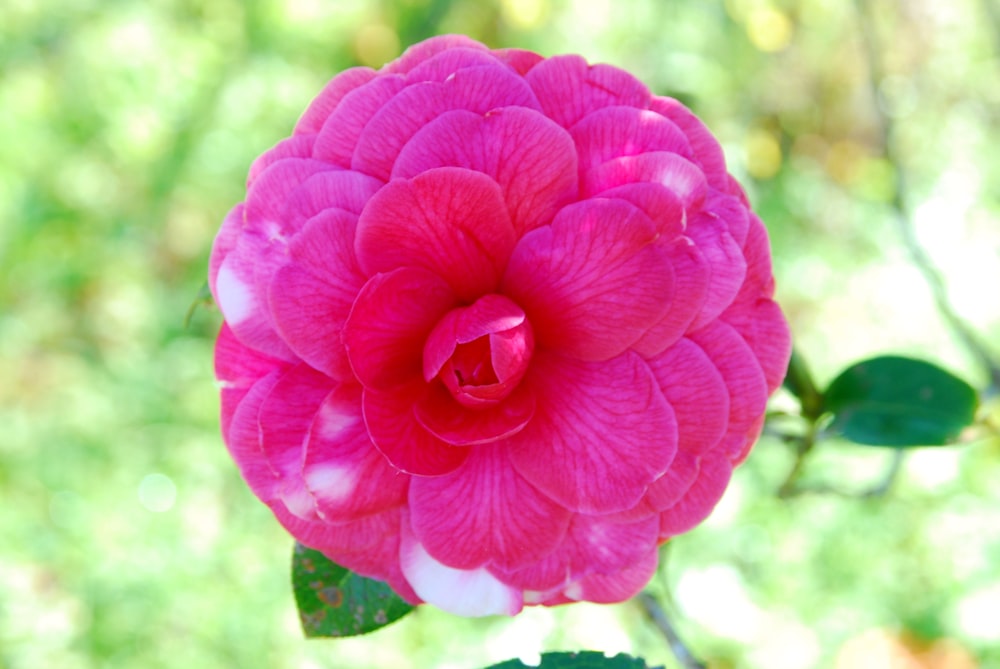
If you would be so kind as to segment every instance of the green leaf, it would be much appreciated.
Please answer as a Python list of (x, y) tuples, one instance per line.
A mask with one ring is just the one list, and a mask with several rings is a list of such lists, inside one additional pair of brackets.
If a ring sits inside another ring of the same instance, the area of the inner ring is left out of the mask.
[[(580, 652), (562, 652), (542, 654), (542, 660), (537, 669), (655, 669), (646, 664), (644, 660), (631, 657), (624, 654), (620, 654), (612, 658), (606, 657), (603, 653), (594, 651), (582, 651)], [(515, 659), (506, 661), (492, 666), (486, 669), (527, 669), (532, 666)]]
[(802, 415), (814, 421), (822, 414), (822, 397), (817, 388), (810, 372), (804, 360), (797, 350), (793, 348), (786, 376), (782, 384), (795, 396), (800, 400)]
[(292, 565), (292, 582), (303, 631), (306, 637), (340, 637), (361, 635), (386, 626), (412, 611), (414, 607), (403, 600), (385, 583), (360, 576), (326, 558), (321, 552), (306, 547), (296, 542)]
[(213, 299), (208, 282), (205, 281), (198, 292), (188, 309), (185, 316), (183, 325), (186, 330), (189, 326), (192, 318), (197, 308), (201, 306), (205, 306), (213, 304)]
[(885, 356), (869, 359), (849, 367), (834, 380), (824, 394), (823, 410), (833, 415), (832, 430), (857, 443), (869, 445), (899, 447), (941, 445), (954, 441), (963, 429), (973, 422), (977, 403), (976, 393), (970, 385), (948, 372), (926, 361), (896, 356)]

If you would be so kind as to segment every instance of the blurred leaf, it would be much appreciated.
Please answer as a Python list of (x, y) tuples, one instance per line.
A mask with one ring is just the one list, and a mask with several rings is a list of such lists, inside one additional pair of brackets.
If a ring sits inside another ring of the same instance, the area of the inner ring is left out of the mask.
[(976, 392), (967, 383), (944, 370), (926, 361), (895, 356), (883, 356), (860, 362), (848, 368), (833, 381), (825, 393), (823, 409), (833, 415), (831, 429), (860, 444), (897, 447), (940, 445), (954, 441), (962, 430), (973, 421), (977, 403)]
[(783, 384), (794, 396), (800, 400), (802, 415), (815, 421), (821, 414), (823, 399), (814, 382), (811, 374), (804, 360), (796, 349), (793, 349), (787, 373)]
[(296, 542), (292, 567), (292, 582), (303, 631), (306, 637), (339, 637), (359, 635), (374, 631), (397, 620), (415, 608), (404, 601), (386, 583), (360, 576), (326, 558), (321, 552), (310, 549)]
[[(583, 651), (581, 652), (567, 652), (547, 653), (543, 654), (541, 663), (537, 669), (652, 669), (641, 659), (633, 658), (624, 654), (620, 654), (612, 658), (606, 657), (603, 653), (594, 651)], [(491, 666), (486, 669), (527, 669), (530, 665), (526, 665), (519, 660), (513, 659)]]
[(207, 281), (205, 281), (200, 288), (197, 294), (186, 313), (184, 321), (184, 328), (187, 329), (190, 325), (191, 320), (197, 308), (201, 306), (208, 306), (213, 304), (213, 298)]

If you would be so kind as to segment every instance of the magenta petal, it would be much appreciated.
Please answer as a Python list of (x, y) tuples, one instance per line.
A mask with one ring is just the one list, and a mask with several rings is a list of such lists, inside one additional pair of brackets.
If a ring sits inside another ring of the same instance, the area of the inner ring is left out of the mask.
[(658, 232), (664, 242), (668, 242), (683, 234), (686, 224), (686, 214), (684, 204), (675, 193), (660, 184), (649, 182), (632, 182), (605, 190), (600, 194), (600, 198), (618, 199), (625, 200), (645, 213), (655, 224)]
[(441, 383), (434, 383), (429, 386), (428, 393), (416, 403), (414, 410), (418, 422), (433, 435), (445, 442), (455, 445), (468, 445), (485, 444), (509, 437), (522, 430), (534, 415), (536, 407), (535, 395), (522, 385), (499, 403), (485, 408), (469, 408), (457, 402)]
[(442, 279), (424, 269), (407, 267), (385, 274), (377, 274), (368, 281), (358, 295), (343, 330), (342, 338), (347, 350), (351, 365), (358, 380), (367, 388), (385, 389), (421, 377), (424, 342), (434, 326), (456, 303), (455, 295)]
[(493, 50), (493, 54), (501, 61), (507, 64), (523, 76), (536, 65), (545, 59), (538, 54), (527, 50), (512, 48), (506, 48)]
[(540, 344), (586, 360), (602, 360), (618, 355), (638, 339), (667, 312), (673, 293), (673, 275), (669, 261), (656, 241), (656, 227), (642, 212), (624, 201), (596, 199), (563, 208), (551, 226), (536, 229), (522, 238), (511, 257), (503, 283), (503, 291), (525, 310)]
[(635, 182), (649, 182), (659, 184), (671, 191), (679, 198), (688, 212), (699, 208), (707, 193), (707, 185), (704, 174), (698, 167), (688, 160), (674, 153), (662, 152), (649, 152), (641, 154), (612, 159), (587, 171), (580, 186), (584, 196), (591, 197), (616, 187)]
[(287, 508), (294, 514), (307, 519), (315, 517), (315, 502), (306, 490), (302, 479), (303, 445), (314, 418), (323, 400), (333, 389), (334, 381), (305, 364), (299, 364), (283, 373), (262, 403), (258, 417), (260, 428), (261, 448), (268, 463), (281, 482), (278, 496)]
[(577, 196), (576, 155), (572, 140), (565, 130), (539, 113), (520, 107), (506, 107), (482, 115), (462, 110), (448, 112), (416, 133), (401, 151), (393, 167), (392, 178), (411, 178), (427, 170), (444, 166), (462, 167), (485, 173), (499, 184), (518, 235), (551, 221), (558, 209)]
[(661, 541), (690, 530), (707, 518), (722, 496), (732, 475), (732, 465), (726, 458), (710, 455), (702, 458), (697, 478), (684, 496), (673, 506), (660, 514), (660, 522), (659, 533)]
[(767, 408), (768, 388), (761, 368), (753, 352), (744, 340), (732, 327), (721, 321), (714, 322), (687, 336), (696, 344), (703, 349), (721, 374), (730, 395), (729, 427), (719, 447), (735, 462), (743, 458), (759, 431), (759, 422)]
[(567, 588), (563, 594), (573, 601), (588, 601), (596, 603), (617, 603), (626, 601), (639, 593), (655, 574), (658, 564), (658, 552), (655, 547), (648, 550), (639, 558), (620, 571), (608, 574), (596, 573), (584, 577), (577, 587)]
[(677, 100), (671, 98), (655, 96), (650, 103), (650, 109), (671, 120), (685, 133), (692, 148), (692, 156), (703, 170), (710, 185), (718, 190), (727, 191), (730, 180), (728, 173), (722, 148), (701, 120)]
[(515, 235), (498, 184), (482, 173), (445, 166), (425, 172), (411, 180), (392, 181), (373, 197), (359, 219), (355, 244), (359, 264), (366, 273), (390, 271), (401, 267), (420, 266), (432, 271), (447, 281), (458, 296), (469, 301), (483, 294), (494, 291), (515, 242)]
[(346, 522), (405, 504), (410, 477), (393, 468), (369, 438), (362, 414), (360, 387), (344, 385), (337, 388), (324, 398), (309, 428), (304, 446), (302, 473), (305, 486), (315, 499), (320, 516), (330, 522)]
[(452, 568), (471, 569), (488, 563), (509, 571), (536, 562), (555, 549), (564, 538), (571, 513), (534, 488), (512, 467), (504, 445), (476, 447), (460, 468), (444, 477), (413, 479), (409, 496), (411, 524), (415, 535), (431, 556)]
[(277, 475), (266, 459), (261, 444), (261, 432), (258, 417), (261, 405), (284, 372), (285, 368), (278, 368), (257, 380), (244, 394), (232, 411), (232, 417), (224, 434), (227, 448), (252, 492), (261, 500), (268, 503), (276, 499), (280, 482)]
[(366, 175), (351, 171), (338, 169), (320, 172), (306, 179), (300, 186), (289, 193), (282, 214), (282, 223), (285, 230), (299, 231), (308, 220), (325, 211), (339, 210), (359, 215), (370, 199), (384, 185), (379, 181)]
[(257, 158), (251, 165), (248, 172), (247, 187), (251, 188), (258, 176), (276, 162), (287, 159), (302, 159), (311, 157), (316, 138), (315, 134), (304, 134), (287, 138), (281, 141)]
[(583, 513), (611, 513), (632, 507), (640, 500), (648, 485), (665, 472), (676, 452), (677, 427), (673, 412), (660, 391), (650, 370), (637, 354), (628, 353), (601, 363), (589, 363), (537, 352), (532, 368), (525, 380), (535, 392), (537, 407), (535, 416), (522, 431), (510, 439), (511, 457), (516, 468), (534, 485), (567, 508)]
[(488, 51), (486, 46), (464, 35), (449, 34), (435, 36), (407, 48), (401, 56), (384, 67), (382, 71), (386, 73), (406, 73), (441, 53), (453, 49), (470, 49)]
[(279, 160), (263, 170), (248, 189), (244, 216), (247, 227), (265, 234), (270, 238), (296, 231), (284, 219), (288, 197), (296, 189), (300, 187), (305, 180), (317, 173), (334, 169), (339, 169), (320, 161), (309, 159), (290, 158)]
[(631, 75), (620, 69), (607, 65), (588, 65), (584, 59), (575, 55), (564, 55), (549, 58), (535, 65), (526, 75), (526, 79), (542, 104), (544, 113), (564, 127), (569, 128), (590, 112), (601, 107), (616, 106), (627, 106), (643, 109), (648, 107), (651, 97), (648, 89)]
[(294, 135), (317, 133), (345, 96), (359, 87), (376, 78), (378, 74), (370, 68), (364, 67), (355, 67), (343, 71), (329, 81), (325, 87), (310, 104), (295, 126)]
[(270, 285), (269, 302), (277, 330), (296, 355), (316, 369), (336, 379), (347, 380), (353, 376), (341, 334), (355, 299), (365, 282), (354, 258), (353, 239), (356, 222), (354, 215), (338, 210), (330, 210), (309, 221), (290, 246), (290, 262), (277, 271)]
[(722, 315), (721, 319), (735, 328), (748, 344), (756, 356), (764, 373), (769, 392), (773, 392), (782, 382), (786, 373), (791, 352), (791, 340), (787, 325), (778, 305), (771, 298), (759, 298), (752, 301), (737, 301)]
[(250, 389), (262, 378), (282, 365), (282, 361), (260, 353), (252, 348), (247, 347), (236, 338), (227, 324), (223, 323), (216, 342), (214, 356), (215, 375), (221, 389), (221, 425), (223, 435), (227, 435), (236, 408)]
[(408, 84), (430, 81), (442, 82), (459, 70), (471, 67), (482, 66), (496, 67), (500, 62), (491, 52), (480, 48), (455, 47), (437, 54), (410, 70), (405, 76)]
[(365, 421), (370, 437), (380, 451), (392, 465), (403, 472), (419, 476), (438, 476), (450, 473), (459, 467), (469, 455), (470, 449), (451, 445), (435, 437), (420, 425), (414, 413), (414, 406), (428, 389), (422, 381), (416, 381), (382, 392), (370, 389), (364, 390), (362, 402)]
[(747, 265), (741, 249), (726, 229), (722, 221), (713, 217), (700, 217), (688, 227), (687, 236), (691, 238), (706, 261), (711, 271), (704, 303), (689, 329), (694, 331), (715, 320), (735, 299), (746, 277)]
[(240, 203), (233, 207), (227, 214), (213, 242), (209, 260), (208, 284), (217, 305), (219, 301), (218, 292), (216, 283), (218, 274), (223, 262), (228, 254), (235, 248), (242, 231), (243, 223), (244, 204)]
[(401, 91), (381, 108), (366, 126), (359, 139), (351, 164), (351, 168), (388, 181), (396, 157), (404, 145), (424, 126), (448, 111), (462, 109), (482, 114), (501, 107), (518, 106), (539, 109), (539, 104), (524, 79), (500, 63), (494, 66), (481, 66), (465, 68), (457, 71), (444, 82), (426, 82), (411, 85)]
[(690, 146), (684, 134), (673, 122), (654, 112), (630, 107), (604, 107), (586, 115), (570, 129), (579, 155), (581, 178), (589, 170), (615, 158), (640, 154), (653, 151), (663, 151), (689, 157), (691, 152)]
[(402, 76), (383, 75), (351, 91), (337, 108), (325, 121), (316, 137), (313, 152), (315, 158), (349, 169), (360, 136), (367, 124), (383, 106), (404, 88), (406, 84)]

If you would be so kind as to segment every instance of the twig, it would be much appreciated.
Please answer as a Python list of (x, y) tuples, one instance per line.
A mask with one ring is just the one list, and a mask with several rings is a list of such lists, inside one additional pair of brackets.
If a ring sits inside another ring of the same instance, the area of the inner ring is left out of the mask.
[(912, 261), (923, 276), (930, 289), (935, 305), (955, 335), (973, 356), (989, 373), (990, 382), (983, 395), (989, 397), (1000, 393), (1000, 366), (976, 334), (957, 313), (950, 303), (942, 277), (916, 238), (908, 209), (908, 185), (905, 172), (895, 144), (893, 122), (878, 104), (878, 84), (884, 76), (877, 39), (871, 18), (865, 14), (865, 6), (871, 4), (864, 0), (856, 0), (857, 16), (868, 67), (868, 81), (881, 145), (885, 158), (894, 168), (896, 179), (891, 204), (899, 233)]
[(707, 665), (697, 660), (680, 638), (661, 605), (655, 597), (645, 591), (639, 594), (638, 599), (650, 620), (655, 624), (666, 640), (671, 651), (683, 669), (707, 669)]

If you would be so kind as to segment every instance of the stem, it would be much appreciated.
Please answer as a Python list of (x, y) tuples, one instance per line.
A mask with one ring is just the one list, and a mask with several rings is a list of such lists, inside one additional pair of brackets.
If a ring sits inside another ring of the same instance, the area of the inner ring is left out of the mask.
[(804, 468), (807, 457), (815, 445), (818, 433), (817, 426), (815, 421), (810, 421), (808, 430), (806, 434), (802, 436), (797, 447), (796, 458), (785, 480), (778, 489), (777, 495), (781, 498), (788, 498), (798, 493), (797, 482)]
[(697, 660), (680, 638), (670, 621), (664, 609), (656, 598), (647, 592), (639, 593), (638, 599), (648, 617), (656, 626), (666, 640), (671, 651), (683, 669), (707, 669), (707, 665)]

